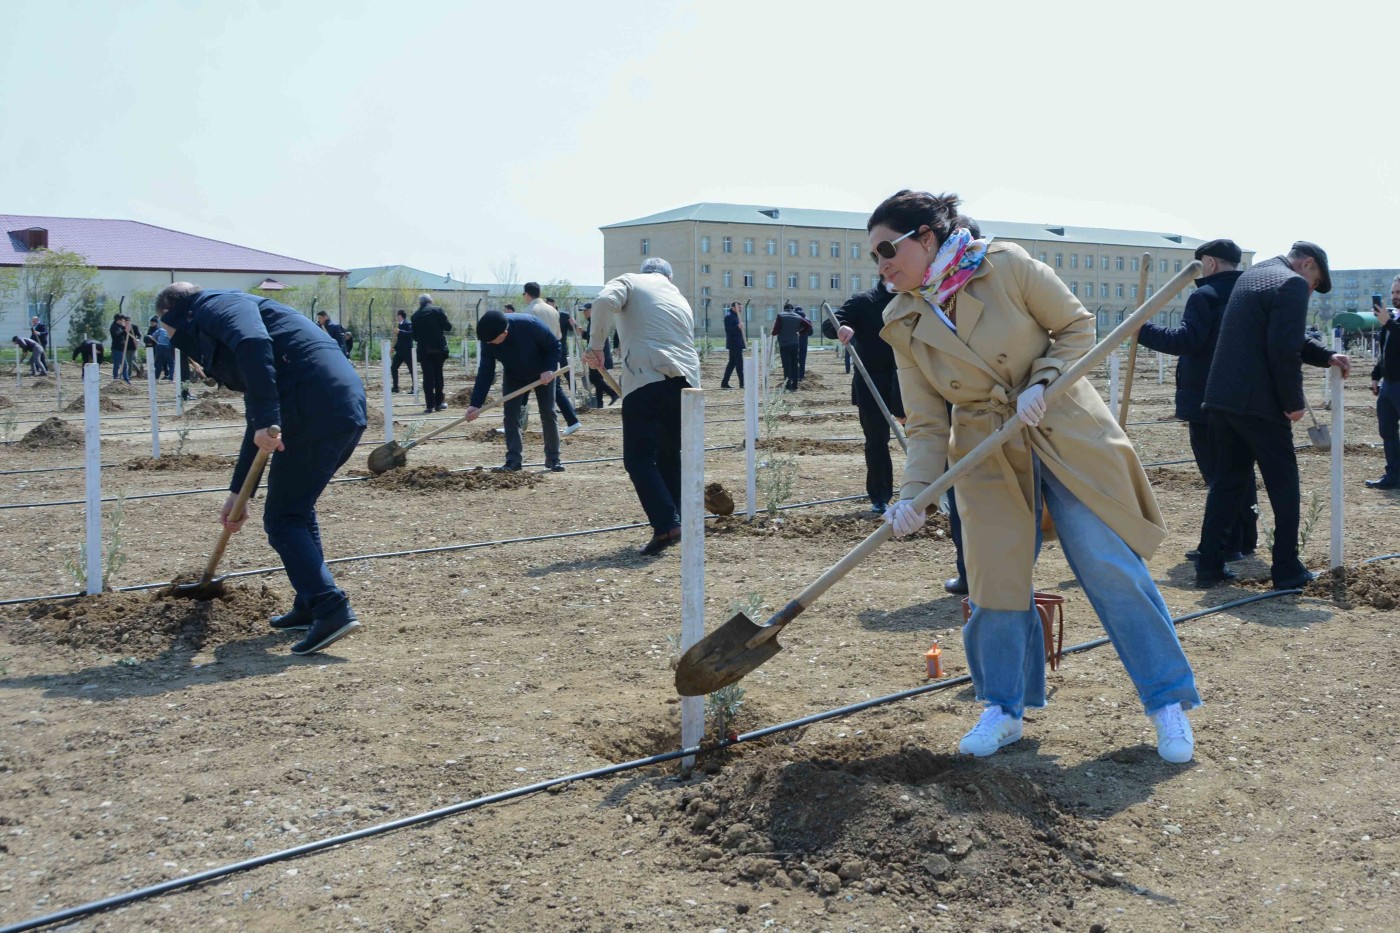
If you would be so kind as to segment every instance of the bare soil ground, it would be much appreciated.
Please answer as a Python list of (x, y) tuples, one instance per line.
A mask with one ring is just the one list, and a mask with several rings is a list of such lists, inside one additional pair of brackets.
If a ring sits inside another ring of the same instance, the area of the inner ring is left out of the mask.
[[(1400, 778), (1398, 562), (1360, 565), (1361, 557), (1400, 551), (1395, 494), (1361, 487), (1381, 471), (1368, 392), (1356, 379), (1347, 400), (1345, 573), (1318, 580), (1304, 595), (1264, 601), (1181, 624), (1206, 705), (1194, 714), (1197, 759), (1187, 767), (1164, 764), (1121, 665), (1109, 648), (1071, 655), (1051, 676), (1052, 704), (1027, 716), (1025, 738), (985, 761), (959, 758), (955, 743), (979, 712), (963, 687), (793, 730), (704, 758), (690, 775), (668, 764), (588, 781), (273, 865), (69, 924), (71, 930), (850, 930), (1390, 930), (1400, 905)], [(201, 604), (143, 592), (48, 600), (0, 609), (0, 923), (9, 923), (142, 886), (506, 789), (679, 747), (669, 636), (679, 635), (679, 553), (639, 558), (645, 527), (609, 533), (334, 565), (365, 626), (324, 654), (298, 659), (264, 619), (290, 605), (291, 591), (280, 574), (234, 579), (223, 598)], [(413, 450), (409, 466), (374, 480), (332, 484), (318, 506), (328, 557), (348, 556), (613, 526), (644, 518), (618, 461), (568, 465), (565, 474), (445, 472), (502, 462), (498, 411)], [(748, 678), (735, 729), (746, 730), (925, 684), (923, 653), (937, 638), (949, 676), (963, 675), (958, 600), (941, 589), (954, 561), (945, 523), (937, 519), (915, 537), (889, 543), (784, 632), (785, 650)], [(741, 512), (707, 528), (706, 623), (713, 628), (749, 598), (771, 613), (875, 527), (859, 500), (743, 520), (743, 451), (709, 452), (706, 473), (736, 495)], [(849, 413), (782, 419), (758, 455), (796, 461), (795, 502), (863, 492), (861, 444), (847, 381), (829, 353), (811, 354), (821, 384), (793, 395), (794, 411)], [(1144, 461), (1188, 460), (1150, 470), (1172, 534), (1149, 564), (1174, 615), (1260, 592), (1268, 565), (1248, 558), (1242, 584), (1197, 592), (1182, 553), (1195, 545), (1204, 497), (1180, 423), (1132, 427)], [(217, 536), (221, 493), (125, 501), (118, 585), (163, 581), (204, 561)], [(104, 419), (104, 494), (225, 487), (242, 428), (238, 401), (228, 427), (191, 434), (178, 473), (125, 468), (151, 452), (141, 417)], [(83, 531), (82, 508), (0, 509), (0, 599), (67, 592)], [(1328, 566), (1328, 456), (1301, 453), (1309, 566)], [(1066, 645), (1103, 633), (1055, 544), (1038, 565), (1037, 587), (1066, 596)], [(5, 475), (0, 504), (82, 498), (82, 471)], [(615, 408), (584, 414), (584, 430), (564, 440), (565, 461), (621, 456)], [(738, 444), (741, 393), (715, 390), (721, 368), (707, 364), (708, 445)], [(45, 444), (4, 446), (4, 470), (78, 465), (82, 449)], [(1170, 393), (1145, 353), (1131, 421), (1164, 418)], [(230, 544), (223, 571), (278, 564), (261, 535), (254, 519)], [(6, 392), (22, 421), (53, 415), (55, 393), (28, 380)], [(533, 418), (525, 460), (543, 457)], [(1322, 381), (1311, 370), (1306, 384), (1316, 408)], [(341, 475), (365, 475), (358, 454)], [(448, 395), (466, 383), (454, 364)]]

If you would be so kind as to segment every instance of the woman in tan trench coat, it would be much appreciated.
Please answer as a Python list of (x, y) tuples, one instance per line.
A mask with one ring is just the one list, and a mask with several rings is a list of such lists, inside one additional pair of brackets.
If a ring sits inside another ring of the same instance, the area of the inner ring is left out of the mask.
[(1044, 644), (1033, 602), (1032, 572), (1039, 543), (1039, 510), (1047, 506), (1054, 517), (1063, 552), (1098, 614), (1157, 729), (1159, 754), (1171, 762), (1190, 761), (1195, 743), (1184, 711), (1200, 704), (1191, 669), (1179, 644), (1168, 611), (1144, 563), (1166, 534), (1147, 476), (1131, 444), (1091, 385), (1081, 379), (1047, 411), (1043, 390), (1095, 344), (1094, 320), (1052, 271), (1016, 245), (975, 239), (959, 221), (957, 196), (901, 191), (878, 206), (867, 224), (873, 257), (896, 299), (885, 309), (882, 336), (894, 349), (906, 409), (909, 450), (898, 502), (884, 515), (899, 536), (913, 532), (925, 521), (909, 502), (941, 475), (948, 460), (955, 462), (1010, 419), (1019, 418), (1026, 428), (957, 484), (972, 607), (963, 642), (978, 698), (987, 704), (980, 721), (959, 743), (962, 752), (985, 756), (1020, 738), (1024, 708), (1045, 706)]

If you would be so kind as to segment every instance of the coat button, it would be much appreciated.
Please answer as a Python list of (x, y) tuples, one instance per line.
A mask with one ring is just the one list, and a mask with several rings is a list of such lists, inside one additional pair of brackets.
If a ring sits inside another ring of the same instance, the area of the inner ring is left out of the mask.
[(1003, 353), (997, 355), (997, 361), (1001, 363), (1005, 363), (1007, 359), (1007, 354)]
[(909, 327), (915, 326), (915, 319), (912, 317), (910, 317), (905, 320), (905, 325)]
[(950, 388), (956, 390), (961, 388), (960, 384), (957, 380), (950, 382)]

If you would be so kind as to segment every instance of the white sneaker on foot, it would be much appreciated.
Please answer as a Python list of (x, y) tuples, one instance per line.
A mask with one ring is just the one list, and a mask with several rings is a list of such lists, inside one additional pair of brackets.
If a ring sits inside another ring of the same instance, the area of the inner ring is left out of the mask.
[(1168, 762), (1180, 764), (1191, 761), (1194, 750), (1194, 736), (1189, 722), (1179, 703), (1173, 703), (1149, 716), (1156, 728), (1159, 756)]
[(561, 433), (561, 436), (570, 436), (581, 428), (581, 422), (576, 422), (565, 427)]
[(506, 432), (505, 428), (501, 427), (495, 428), (495, 433), (500, 434), (505, 434)]
[(1022, 719), (1009, 717), (999, 705), (992, 705), (984, 710), (979, 721), (959, 742), (959, 752), (980, 757), (986, 757), (996, 752), (1001, 747), (1016, 741), (1022, 737)]

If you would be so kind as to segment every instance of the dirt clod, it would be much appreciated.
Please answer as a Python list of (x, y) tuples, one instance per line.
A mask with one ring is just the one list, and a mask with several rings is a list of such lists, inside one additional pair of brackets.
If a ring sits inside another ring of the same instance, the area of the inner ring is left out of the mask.
[(543, 480), (543, 473), (525, 471), (496, 473), (482, 468), (456, 473), (444, 467), (425, 466), (392, 470), (369, 479), (370, 486), (398, 491), (420, 491), (504, 489), (531, 488)]
[(57, 449), (81, 447), (84, 443), (84, 434), (68, 423), (56, 417), (50, 417), (33, 428), (18, 442), (18, 446), (29, 449)]
[[(99, 410), (103, 412), (117, 412), (124, 411), (125, 407), (105, 395), (99, 395)], [(85, 398), (81, 395), (65, 406), (65, 411), (72, 412), (81, 412), (85, 410)]]
[(190, 420), (211, 421), (238, 420), (243, 418), (243, 412), (229, 404), (207, 398), (187, 408), (185, 412), (185, 417)]
[(1394, 610), (1400, 603), (1400, 561), (1379, 561), (1374, 563), (1339, 568), (1324, 573), (1305, 587), (1305, 595), (1330, 598), (1347, 609), (1361, 605), (1384, 611)]
[(215, 470), (228, 471), (234, 463), (228, 458), (202, 454), (183, 454), (171, 455), (167, 454), (159, 458), (147, 457), (139, 457), (128, 461), (124, 464), (127, 470), (156, 471)]

